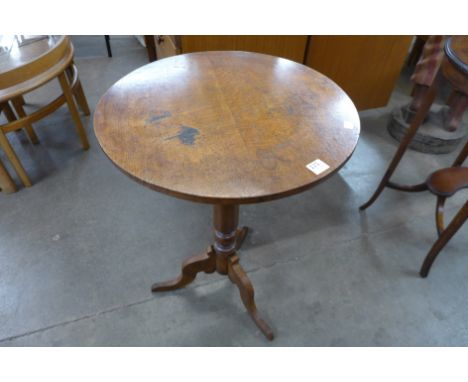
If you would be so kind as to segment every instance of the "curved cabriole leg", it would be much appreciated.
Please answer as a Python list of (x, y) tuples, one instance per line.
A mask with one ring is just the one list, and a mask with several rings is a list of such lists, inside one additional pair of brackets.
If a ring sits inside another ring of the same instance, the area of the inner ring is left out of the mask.
[(243, 227), (236, 230), (236, 250), (239, 250), (241, 247), (245, 239), (248, 234), (249, 228), (246, 226)]
[(160, 283), (156, 283), (151, 287), (152, 292), (158, 292), (174, 290), (181, 288), (193, 281), (199, 272), (211, 273), (215, 271), (216, 267), (216, 261), (215, 254), (211, 247), (210, 247), (207, 252), (200, 255), (189, 258), (183, 262), (182, 267), (181, 275), (177, 278), (171, 281)]
[(439, 196), (437, 197), (436, 212), (436, 224), (438, 235), (440, 236), (445, 229), (444, 218), (444, 206), (446, 198), (447, 197)]
[(468, 217), (468, 200), (464, 205), (459, 211), (447, 227), (441, 234), (430, 250), (425, 259), (421, 268), (420, 272), (420, 276), (424, 278), (427, 277), (433, 263), (439, 253), (458, 230), (464, 223)]
[(405, 135), (401, 141), (399, 146), (377, 188), (369, 200), (358, 208), (362, 211), (372, 205), (382, 192), (388, 185), (390, 179), (397, 167), (413, 138), (417, 130), (423, 122), (428, 113), (436, 95), (436, 88), (437, 80), (436, 78), (427, 92), (421, 105), (412, 119), (412, 121)]
[(274, 334), (268, 325), (259, 315), (254, 299), (254, 290), (251, 282), (242, 267), (240, 266), (238, 257), (235, 255), (229, 257), (228, 262), (228, 278), (238, 287), (242, 301), (247, 310), (258, 327), (267, 338), (269, 340), (274, 340)]
[(248, 232), (248, 227), (238, 228), (239, 205), (215, 205), (213, 212), (214, 245), (210, 247), (206, 253), (188, 259), (183, 263), (181, 275), (177, 278), (171, 281), (163, 283), (157, 283), (152, 286), (152, 292), (157, 292), (168, 291), (184, 287), (195, 279), (196, 275), (200, 272), (211, 273), (215, 271), (223, 275), (227, 275), (232, 282), (238, 287), (241, 298), (247, 310), (256, 324), (265, 336), (270, 340), (274, 339), (274, 334), (270, 328), (266, 323), (259, 315), (254, 299), (254, 290), (251, 282), (242, 268), (239, 263), (239, 259), (235, 254), (242, 244)]

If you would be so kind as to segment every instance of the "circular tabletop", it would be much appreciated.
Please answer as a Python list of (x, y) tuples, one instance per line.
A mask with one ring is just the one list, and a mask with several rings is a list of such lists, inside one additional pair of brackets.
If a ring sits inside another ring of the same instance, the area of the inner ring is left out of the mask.
[(32, 42), (22, 44), (15, 38), (11, 38), (11, 45), (9, 51), (0, 54), (0, 73), (10, 72), (36, 60), (49, 52), (65, 38), (65, 36), (44, 36), (39, 39), (31, 41)]
[(139, 182), (158, 191), (189, 200), (214, 204), (251, 203), (275, 199), (299, 192), (316, 184), (338, 170), (350, 157), (358, 141), (360, 126), (358, 113), (350, 98), (330, 79), (307, 67), (289, 60), (261, 54), (242, 52), (203, 52), (175, 56), (146, 65), (132, 72), (113, 85), (99, 101), (94, 117), (94, 127), (97, 138), (104, 152), (118, 168)]
[[(63, 71), (70, 63), (73, 57), (73, 48), (69, 39), (67, 36), (40, 36), (38, 40), (30, 40), (19, 43), (14, 37), (7, 46), (7, 52), (3, 51), (0, 55), (0, 102), (7, 101), (31, 91), (46, 83)], [(1, 44), (5, 43), (3, 38)]]

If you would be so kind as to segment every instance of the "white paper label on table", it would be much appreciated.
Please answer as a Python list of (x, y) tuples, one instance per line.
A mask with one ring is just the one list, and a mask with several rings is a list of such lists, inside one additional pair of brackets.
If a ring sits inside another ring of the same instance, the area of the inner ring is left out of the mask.
[(307, 165), (306, 166), (307, 168), (315, 174), (318, 175), (330, 168), (330, 166), (321, 160), (319, 159), (317, 159)]
[(353, 123), (350, 121), (344, 121), (344, 128), (349, 129), (353, 129), (354, 127)]

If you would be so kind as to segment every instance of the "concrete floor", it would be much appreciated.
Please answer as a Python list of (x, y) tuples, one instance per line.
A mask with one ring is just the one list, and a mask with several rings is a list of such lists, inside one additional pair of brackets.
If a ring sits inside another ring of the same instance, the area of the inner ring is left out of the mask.
[[(240, 254), (242, 263), (255, 287), (257, 305), (276, 333), (276, 340), (268, 343), (244, 310), (235, 287), (222, 276), (202, 274), (184, 290), (152, 296), (149, 285), (178, 275), (181, 260), (205, 249), (210, 242), (211, 209), (207, 205), (191, 203), (154, 192), (137, 184), (119, 172), (101, 152), (92, 129), (92, 119), (84, 117), (91, 144), (89, 152), (82, 152), (68, 111), (64, 108), (35, 125), (42, 144), (33, 148), (22, 133), (9, 136), (35, 185), (11, 195), (0, 194), (0, 345), (7, 346), (282, 346), (396, 346), (468, 345), (468, 226), (463, 227), (441, 254), (427, 280), (420, 279), (417, 273), (423, 259), (436, 237), (433, 216), (435, 198), (428, 193), (408, 194), (387, 190), (366, 213), (360, 214), (357, 207), (371, 195), (397, 146), (384, 129), (391, 106), (408, 100), (409, 89), (403, 74), (388, 108), (362, 111), (362, 135), (354, 156), (342, 170), (328, 181), (302, 194), (277, 201), (241, 207), (241, 222), (253, 228)], [(103, 37), (74, 38), (77, 65), (92, 110), (106, 89), (125, 74), (147, 62), (145, 50), (132, 38), (112, 38), (114, 58), (107, 59)], [(399, 181), (420, 182), (432, 170), (450, 164), (456, 154), (437, 156), (408, 152), (395, 177)], [(54, 84), (25, 98), (31, 106), (42, 103), (59, 89)], [(466, 191), (448, 202), (449, 218), (466, 199)]]

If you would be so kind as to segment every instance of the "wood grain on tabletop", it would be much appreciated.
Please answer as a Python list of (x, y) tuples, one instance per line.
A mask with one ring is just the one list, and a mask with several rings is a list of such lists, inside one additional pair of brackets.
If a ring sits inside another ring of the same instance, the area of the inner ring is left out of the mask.
[[(110, 88), (100, 100), (94, 116), (94, 126), (97, 138), (104, 151), (117, 167), (138, 181), (156, 190), (189, 200), (210, 203), (251, 203), (278, 198), (299, 192), (319, 182), (339, 169), (350, 157), (357, 143), (360, 127), (358, 114), (350, 98), (332, 81), (312, 69), (288, 60), (261, 54), (242, 52), (203, 52), (172, 57), (146, 65), (125, 76)], [(319, 175), (314, 174), (306, 166), (318, 158), (331, 167)]]

